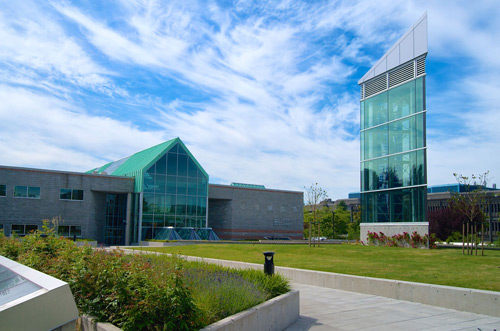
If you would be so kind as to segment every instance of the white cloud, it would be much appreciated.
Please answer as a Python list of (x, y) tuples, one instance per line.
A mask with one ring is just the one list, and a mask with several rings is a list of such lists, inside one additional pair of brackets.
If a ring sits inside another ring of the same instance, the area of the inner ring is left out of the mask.
[(42, 15), (23, 16), (18, 10), (19, 17), (13, 17), (0, 12), (0, 55), (0, 59), (4, 64), (2, 81), (6, 82), (11, 81), (24, 82), (28, 85), (44, 88), (50, 85), (58, 90), (65, 87), (55, 87), (54, 82), (61, 80), (79, 87), (90, 88), (108, 94), (117, 93), (123, 95), (124, 91), (116, 88), (107, 77), (111, 72), (97, 64), (93, 60), (72, 37), (67, 35), (59, 25), (53, 21), (53, 18)]
[[(101, 161), (117, 159), (172, 137), (180, 136), (212, 177), (227, 183), (233, 181), (263, 184), (269, 187), (299, 190), (317, 181), (336, 199), (359, 189), (359, 110), (356, 66), (376, 61), (426, 9), (429, 17), (429, 61), (465, 62), (463, 80), (441, 85), (442, 77), (428, 76), (431, 85), (446, 89), (428, 92), (433, 109), (429, 109), (428, 120), (454, 115), (455, 124), (459, 122), (460, 138), (451, 129), (440, 135), (437, 125), (428, 125), (429, 184), (454, 181), (451, 172), (471, 173), (491, 169), (500, 161), (494, 142), (500, 138), (496, 130), (499, 99), (490, 96), (500, 95), (497, 82), (499, 49), (496, 41), (497, 21), (484, 19), (487, 13), (498, 13), (498, 6), (487, 0), (473, 6), (467, 2), (345, 1), (308, 3), (293, 1), (269, 2), (239, 1), (232, 9), (216, 2), (178, 1), (125, 1), (109, 4), (113, 11), (104, 12), (56, 1), (49, 6), (12, 4), (10, 11), (0, 6), (0, 83), (0, 100), (8, 100), (0, 106), (2, 135), (0, 141), (3, 163), (75, 170), (100, 165)], [(462, 97), (472, 109), (454, 110), (448, 100), (456, 95)], [(134, 124), (117, 119), (133, 118)], [(87, 98), (98, 101), (87, 104)]]
[(0, 140), (0, 162), (5, 165), (41, 168), (54, 168), (68, 170), (85, 171), (113, 160), (118, 159), (159, 143), (165, 138), (161, 132), (145, 132), (128, 123), (101, 116), (92, 116), (65, 101), (19, 88), (12, 88), (4, 85), (0, 85), (0, 119), (0, 129), (2, 133)]

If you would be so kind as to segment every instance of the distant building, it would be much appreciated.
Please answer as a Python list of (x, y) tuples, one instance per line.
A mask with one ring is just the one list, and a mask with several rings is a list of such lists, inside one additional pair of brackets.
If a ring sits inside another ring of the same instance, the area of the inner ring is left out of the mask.
[(361, 88), (361, 100), (360, 104), (361, 124), (360, 138), (361, 144), (361, 201), (362, 211), (361, 236), (365, 237), (368, 231), (383, 232), (389, 235), (416, 231), (422, 234), (428, 233), (428, 224), (426, 220), (426, 143), (425, 60), (427, 53), (427, 18), (425, 14), (358, 82)]
[(15, 233), (22, 235), (41, 227), (43, 219), (59, 218), (56, 231), (62, 236), (94, 239), (109, 245), (137, 243), (146, 239), (204, 239), (217, 238), (211, 233), (210, 227), (223, 239), (238, 239), (276, 237), (302, 238), (303, 224), (303, 193), (268, 189), (264, 187), (245, 184), (221, 185), (209, 184), (209, 176), (180, 139), (176, 138), (134, 154), (130, 156), (83, 173), (0, 166), (0, 228), (7, 234)]

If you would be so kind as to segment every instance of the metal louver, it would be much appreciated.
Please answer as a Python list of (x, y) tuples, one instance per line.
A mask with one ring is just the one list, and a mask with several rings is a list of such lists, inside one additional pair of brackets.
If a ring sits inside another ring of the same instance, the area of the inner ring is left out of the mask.
[(417, 76), (419, 76), (425, 73), (425, 57), (424, 57), (417, 59)]
[(404, 65), (397, 69), (390, 72), (389, 73), (389, 88), (414, 78), (414, 61), (412, 61)]
[(380, 77), (375, 78), (365, 83), (364, 97), (366, 98), (379, 92), (383, 91), (388, 88), (387, 87), (387, 77), (385, 74), (381, 75), (380, 76)]
[(360, 99), (363, 99), (364, 98), (363, 87), (364, 89), (364, 84), (361, 84), (360, 87)]

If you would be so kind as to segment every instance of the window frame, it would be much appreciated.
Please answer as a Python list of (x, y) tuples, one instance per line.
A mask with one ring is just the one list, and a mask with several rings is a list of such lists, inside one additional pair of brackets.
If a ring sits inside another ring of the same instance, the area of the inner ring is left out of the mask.
[[(37, 200), (41, 199), (41, 187), (36, 186), (20, 185), (15, 185), (13, 189), (13, 197), (16, 198), (33, 199), (37, 199)], [(26, 189), (24, 195), (25, 196), (16, 196), (16, 189), (23, 187)], [(38, 196), (30, 196), (30, 191), (38, 189)]]
[[(84, 190), (76, 189), (62, 188), (60, 189), (59, 200), (66, 201), (83, 201), (84, 199)], [(81, 199), (76, 199), (75, 196), (76, 195), (75, 192), (77, 192), (80, 191), (81, 193)], [(67, 195), (69, 194), (69, 198), (62, 198), (63, 192), (63, 190), (65, 190), (64, 194)]]
[[(80, 225), (58, 225), (56, 231), (57, 235), (61, 237), (69, 238), (73, 238), (75, 234), (75, 229), (73, 228), (79, 228), (79, 231), (76, 232), (80, 234), (75, 236), (77, 237), (75, 238), (82, 238), (82, 226)], [(60, 228), (63, 227), (67, 227), (68, 229), (67, 234), (64, 234), (60, 233)]]
[[(29, 234), (29, 233), (26, 232), (26, 227), (28, 226), (32, 227), (36, 227), (35, 231), (39, 229), (40, 227), (39, 225), (35, 224), (12, 224), (11, 227), (11, 234), (15, 234), (17, 236), (25, 236)], [(22, 226), (23, 230), (23, 232), (21, 233), (16, 232), (19, 231), (12, 229), (16, 226)]]

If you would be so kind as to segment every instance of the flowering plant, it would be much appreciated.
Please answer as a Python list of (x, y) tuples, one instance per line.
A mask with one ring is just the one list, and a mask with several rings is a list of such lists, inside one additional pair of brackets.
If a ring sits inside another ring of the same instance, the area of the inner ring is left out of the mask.
[(427, 234), (423, 236), (418, 233), (419, 232), (414, 231), (411, 235), (407, 232), (403, 232), (403, 234), (396, 234), (388, 238), (383, 232), (372, 232), (368, 231), (367, 236), (368, 242), (369, 244), (385, 246), (392, 247), (404, 247), (423, 248), (427, 247), (432, 248), (436, 248), (435, 239), (434, 235), (429, 236)]

